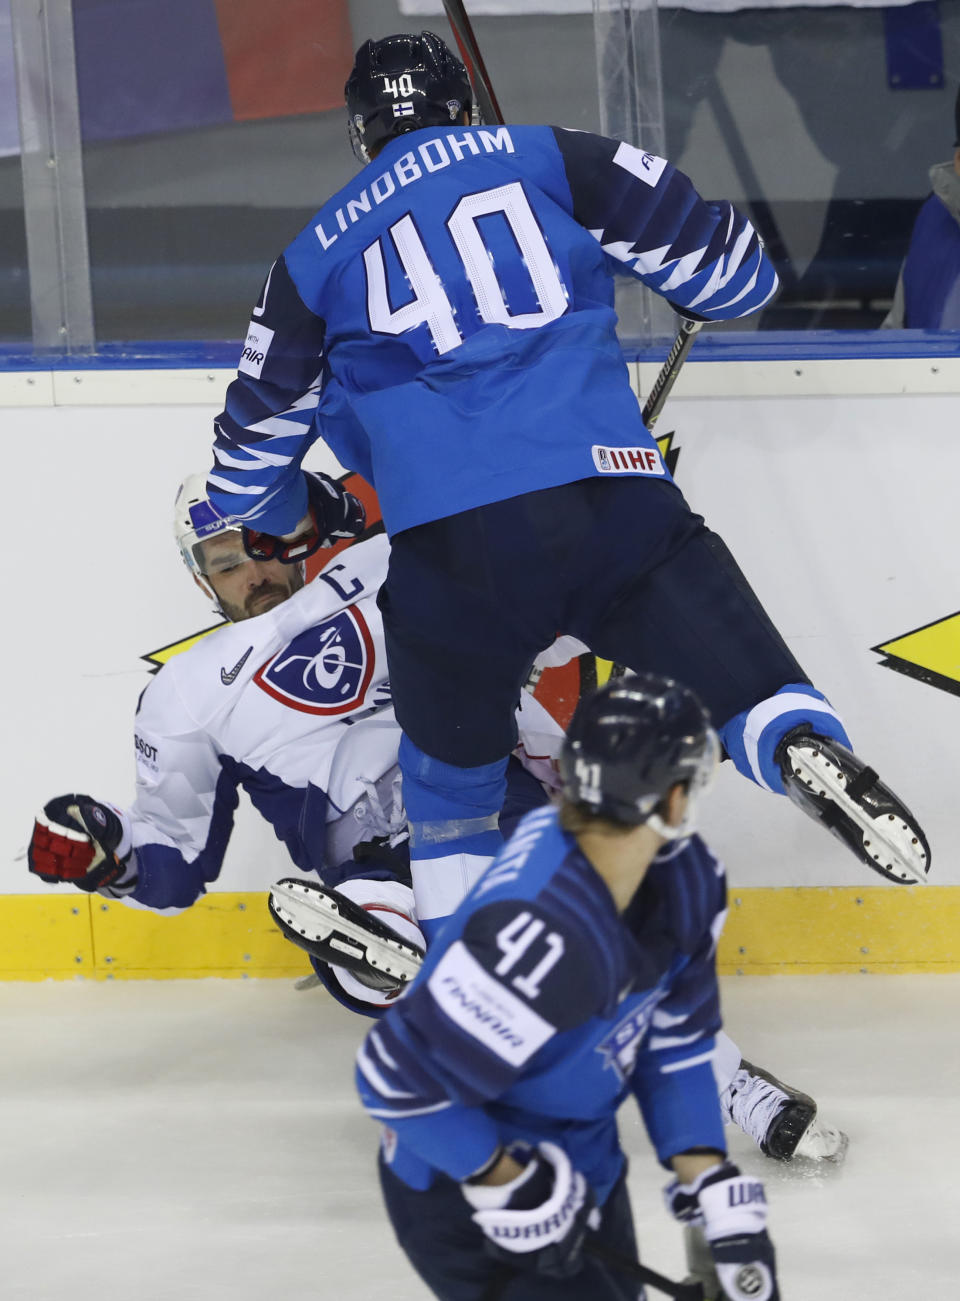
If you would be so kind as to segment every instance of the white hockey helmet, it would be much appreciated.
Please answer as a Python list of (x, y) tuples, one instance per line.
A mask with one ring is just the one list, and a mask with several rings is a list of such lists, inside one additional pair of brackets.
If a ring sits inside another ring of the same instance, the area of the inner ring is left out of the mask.
[(198, 584), (220, 610), (217, 596), (206, 576), (201, 543), (213, 537), (228, 532), (235, 532), (240, 540), (241, 528), (238, 523), (222, 515), (207, 496), (205, 476), (193, 472), (184, 479), (177, 492), (174, 511), (174, 535), (184, 563)]

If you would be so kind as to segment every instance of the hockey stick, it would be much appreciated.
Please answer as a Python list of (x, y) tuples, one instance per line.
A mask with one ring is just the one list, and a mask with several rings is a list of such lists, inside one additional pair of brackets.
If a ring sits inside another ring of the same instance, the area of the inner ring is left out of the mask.
[(685, 1283), (677, 1283), (633, 1259), (610, 1250), (600, 1243), (588, 1242), (584, 1248), (585, 1252), (610, 1268), (633, 1277), (638, 1281), (661, 1292), (677, 1301), (703, 1301), (703, 1288), (699, 1282)]
[[(444, 9), (461, 55), (475, 90), (481, 114), (485, 121), (503, 124), (504, 118), (494, 92), (463, 0), (443, 0)], [(652, 429), (658, 418), (702, 323), (684, 320), (672, 347), (643, 408), (643, 419), (648, 431)]]
[(481, 116), (485, 122), (503, 124), (504, 119), (494, 92), (478, 45), (463, 0), (443, 0), (444, 8), (462, 58), (474, 87)]
[[(657, 1272), (643, 1265), (639, 1261), (612, 1251), (599, 1243), (587, 1242), (583, 1248), (584, 1252), (611, 1269), (634, 1278), (637, 1282), (658, 1290), (676, 1301), (703, 1301), (703, 1289), (700, 1283), (676, 1283)], [(500, 1301), (510, 1283), (523, 1275), (523, 1271), (514, 1269), (507, 1265), (501, 1267), (493, 1276), (482, 1297), (482, 1301)]]
[(677, 336), (651, 390), (642, 410), (642, 418), (648, 430), (652, 430), (673, 387), (697, 334), (702, 326), (703, 322), (683, 319)]

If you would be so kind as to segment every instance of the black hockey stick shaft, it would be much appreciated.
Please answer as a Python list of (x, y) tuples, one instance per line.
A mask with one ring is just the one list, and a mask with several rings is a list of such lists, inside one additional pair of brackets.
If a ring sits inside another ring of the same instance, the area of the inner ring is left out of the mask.
[(701, 327), (703, 322), (684, 319), (677, 336), (660, 371), (643, 408), (642, 414), (644, 422), (648, 430), (652, 430), (675, 383), (680, 370)]
[(461, 55), (473, 85), (482, 117), (485, 122), (503, 124), (504, 120), (468, 16), (463, 0), (443, 0), (445, 11)]
[[(587, 1241), (584, 1246), (584, 1252), (608, 1267), (633, 1278), (638, 1282), (655, 1289), (678, 1301), (703, 1301), (703, 1288), (699, 1282), (687, 1283), (677, 1283), (643, 1265), (639, 1261), (611, 1250), (597, 1242)], [(513, 1269), (510, 1265), (500, 1265), (483, 1294), (482, 1301), (500, 1301), (510, 1283), (521, 1275), (522, 1271)]]
[(584, 1247), (584, 1251), (610, 1268), (629, 1275), (645, 1285), (662, 1292), (676, 1301), (703, 1301), (703, 1288), (699, 1282), (687, 1283), (677, 1283), (633, 1259), (611, 1250), (599, 1243), (588, 1241)]

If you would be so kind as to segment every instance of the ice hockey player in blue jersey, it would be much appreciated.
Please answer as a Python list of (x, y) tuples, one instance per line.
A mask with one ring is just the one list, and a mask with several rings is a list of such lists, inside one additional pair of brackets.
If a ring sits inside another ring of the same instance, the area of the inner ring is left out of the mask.
[(559, 808), (530, 812), (432, 945), (416, 983), (367, 1036), (357, 1058), (357, 1085), (366, 1109), (384, 1125), (380, 1163), (383, 1197), (399, 1243), (440, 1301), (533, 1301), (539, 1297), (622, 1301), (639, 1296), (635, 1277), (610, 1263), (611, 1256), (634, 1261), (637, 1253), (616, 1118), (619, 1107), (633, 1094), (659, 1161), (675, 1176), (666, 1191), (667, 1206), (682, 1223), (702, 1227), (723, 1292), (731, 1301), (776, 1301), (778, 1291), (763, 1186), (728, 1161), (711, 1059), (721, 1022), (714, 953), (727, 908), (724, 870), (694, 831), (697, 802), (717, 766), (718, 741), (692, 692), (651, 674), (611, 683), (579, 704), (562, 751), (563, 800)]
[(745, 316), (766, 304), (777, 288), (776, 273), (749, 221), (726, 202), (706, 202), (668, 161), (626, 143), (549, 126), (471, 125), (472, 91), (464, 67), (438, 37), (426, 32), (364, 43), (346, 87), (350, 135), (365, 168), (323, 206), (271, 267), (256, 305), (238, 371), (218, 420), (209, 492), (220, 509), (245, 525), (252, 553), (299, 557), (319, 536), (313, 522), (325, 504), (300, 466), (306, 449), (317, 437), (376, 487), (392, 546), (388, 579), (380, 595), (397, 716), (405, 734), (401, 759), (417, 904), (427, 932), (434, 932), (497, 852), (505, 760), (516, 741), (514, 707), (534, 657), (560, 633), (575, 635), (603, 658), (678, 677), (699, 692), (737, 769), (766, 789), (789, 794), (872, 867), (896, 881), (923, 880), (930, 863), (926, 840), (911, 813), (850, 750), (842, 720), (792, 656), (724, 544), (686, 504), (644, 425), (616, 335), (614, 276), (633, 274), (684, 313), (710, 322)]

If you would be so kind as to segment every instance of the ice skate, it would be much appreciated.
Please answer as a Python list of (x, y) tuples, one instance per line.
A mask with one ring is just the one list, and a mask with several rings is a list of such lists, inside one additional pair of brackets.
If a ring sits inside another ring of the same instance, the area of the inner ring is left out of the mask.
[(796, 728), (780, 742), (776, 755), (788, 795), (800, 808), (822, 823), (862, 861), (883, 876), (897, 883), (924, 883), (930, 864), (930, 849), (925, 836), (913, 814), (864, 762), (835, 740), (818, 735), (806, 727)]
[(396, 990), (414, 978), (422, 962), (424, 950), (404, 940), (366, 908), (337, 892), (312, 882), (287, 878), (275, 884), (270, 891), (268, 903), (271, 916), (286, 938), (319, 960), (349, 970), (367, 987), (388, 991)]
[(784, 1083), (762, 1069), (742, 1059), (739, 1070), (720, 1099), (725, 1119), (735, 1124), (757, 1143), (763, 1153), (773, 1159), (788, 1161), (798, 1158), (839, 1163), (844, 1159), (848, 1143), (847, 1135), (817, 1119), (817, 1105), (812, 1098)]

